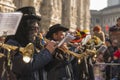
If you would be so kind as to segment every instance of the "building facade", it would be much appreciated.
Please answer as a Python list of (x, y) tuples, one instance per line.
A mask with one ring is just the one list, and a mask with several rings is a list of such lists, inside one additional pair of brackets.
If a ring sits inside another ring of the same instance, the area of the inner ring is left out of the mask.
[(108, 6), (120, 5), (118, 4), (120, 4), (120, 0), (108, 0)]
[[(90, 23), (91, 28), (96, 25), (98, 24), (102, 26), (103, 31), (106, 32), (106, 27), (110, 27), (116, 24), (116, 20), (119, 16), (120, 18), (120, 3), (112, 6), (112, 5), (110, 4), (108, 2), (108, 5), (111, 5), (111, 6), (109, 6), (99, 11), (95, 10), (91, 10), (90, 13), (91, 11), (91, 25)], [(109, 0), (107, 1), (111, 1), (111, 2), (115, 0)], [(120, 1), (120, 0), (116, 0), (119, 1)]]
[(16, 7), (15, 6), (13, 2), (13, 0), (0, 0), (0, 12), (13, 12)]
[[(12, 12), (17, 9), (21, 7), (28, 6), (34, 6), (36, 9), (37, 15), (40, 15), (42, 19), (41, 22), (41, 30), (43, 31), (47, 31), (50, 26), (54, 24), (58, 23), (62, 24), (67, 27), (70, 28), (70, 31), (74, 31), (77, 27), (78, 28), (82, 30), (87, 29), (89, 30), (90, 20), (90, 15), (89, 4), (90, 4), (89, 0), (0, 0), (0, 11), (3, 12)], [(7, 4), (8, 2), (8, 6)], [(5, 8), (6, 7), (8, 8)]]

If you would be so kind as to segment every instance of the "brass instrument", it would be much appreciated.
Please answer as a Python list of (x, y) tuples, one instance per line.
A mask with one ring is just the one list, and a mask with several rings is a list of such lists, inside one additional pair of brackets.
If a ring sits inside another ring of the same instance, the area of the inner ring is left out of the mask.
[[(78, 59), (79, 60), (83, 59), (85, 56), (91, 55), (95, 55), (96, 54), (96, 50), (91, 50), (87, 49), (86, 52), (81, 53), (83, 54), (79, 54), (69, 50), (70, 49), (63, 49), (59, 47), (56, 47), (65, 53), (69, 55), (71, 55)], [(45, 38), (44, 40), (47, 42), (51, 41)]]
[(88, 45), (92, 43), (96, 44), (95, 45), (95, 47), (98, 47), (102, 45), (104, 43), (100, 40), (101, 39), (96, 36), (92, 36), (92, 38), (88, 41)]
[[(25, 47), (20, 47), (20, 48), (16, 46), (13, 46), (8, 44), (0, 43), (0, 47), (1, 47), (9, 51), (10, 53), (11, 50), (15, 50), (19, 49), (19, 50), (23, 56), (23, 60), (27, 63), (30, 61), (32, 56), (34, 52), (34, 45), (31, 43), (30, 43)], [(26, 59), (27, 57), (27, 61)]]
[(80, 54), (74, 52), (69, 50), (63, 50), (62, 48), (58, 48), (63, 51), (65, 52), (63, 53), (68, 53), (66, 54), (71, 55), (78, 59), (78, 64), (80, 64), (82, 59), (87, 56), (91, 56), (96, 55), (97, 51), (95, 50), (86, 49), (86, 51)]
[[(78, 59), (78, 63), (81, 63), (79, 61), (85, 57), (90, 55), (94, 55), (98, 52), (95, 50), (86, 49), (86, 51), (81, 54), (79, 54), (69, 50), (70, 49), (64, 49), (60, 47), (57, 46), (56, 48), (57, 48), (62, 51), (62, 52), (67, 54), (70, 55), (71, 55)], [(42, 35), (38, 35), (38, 37), (41, 39), (45, 39), (43, 40), (47, 43), (51, 41), (50, 40), (42, 37)]]
[(0, 58), (4, 57), (6, 56), (2, 53), (0, 53)]
[(91, 50), (87, 49), (86, 52), (81, 53), (83, 54), (79, 54), (69, 50), (63, 50), (62, 48), (58, 48), (63, 51), (69, 55), (72, 55), (78, 59), (82, 59), (86, 56), (91, 55), (95, 55), (96, 53), (96, 51), (95, 50)]

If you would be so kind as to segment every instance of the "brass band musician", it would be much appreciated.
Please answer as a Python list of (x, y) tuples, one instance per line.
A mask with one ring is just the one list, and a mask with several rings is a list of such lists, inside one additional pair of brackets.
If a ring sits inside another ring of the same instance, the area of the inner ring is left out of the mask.
[[(74, 80), (73, 77), (71, 66), (70, 62), (69, 61), (69, 56), (63, 52), (59, 52), (59, 51), (57, 48), (54, 53), (54, 58), (45, 68), (45, 69), (47, 73), (47, 80)], [(64, 37), (64, 32), (68, 31), (68, 28), (66, 28), (62, 25), (60, 24), (56, 24), (50, 27), (48, 33), (47, 31), (46, 37), (47, 39), (57, 41), (61, 41)], [(65, 48), (66, 48), (65, 44), (64, 44), (60, 47)]]
[[(97, 47), (95, 46), (98, 45), (101, 41), (100, 39), (94, 36), (93, 36), (89, 39), (88, 40), (86, 43), (87, 44), (82, 45), (83, 41), (84, 42), (83, 40), (89, 35), (91, 35), (87, 33), (88, 31), (89, 30), (84, 30), (82, 31), (76, 31), (76, 35), (75, 33), (76, 39), (72, 40), (71, 42), (73, 45), (71, 49), (77, 53), (83, 55), (81, 59), (80, 58), (80, 63), (79, 65), (79, 60), (75, 59), (72, 61), (73, 71), (75, 80), (81, 80), (79, 79), (84, 80), (94, 80), (93, 67), (91, 58), (96, 54), (92, 53), (90, 55), (90, 52), (86, 52), (87, 50), (88, 49), (92, 51), (97, 51), (93, 49)], [(86, 53), (86, 55), (83, 54)], [(75, 47), (74, 45), (75, 43)]]
[[(48, 63), (52, 60), (52, 54), (55, 49), (55, 47), (54, 47), (56, 43), (50, 41), (43, 50), (38, 53), (35, 51), (34, 50), (32, 57), (31, 55), (31, 59), (30, 62), (26, 63), (23, 60), (24, 55), (21, 55), (21, 52), (19, 51), (21, 48), (21, 47), (25, 47), (28, 43), (33, 43), (34, 45), (35, 38), (38, 33), (38, 29), (39, 27), (38, 23), (41, 19), (41, 17), (37, 16), (35, 12), (35, 8), (30, 6), (25, 6), (27, 7), (23, 7), (17, 10), (18, 11), (23, 13), (23, 16), (21, 21), (18, 27), (17, 31), (15, 35), (9, 38), (8, 39), (6, 43), (10, 45), (12, 45), (20, 47), (20, 48), (18, 48), (18, 50), (14, 52), (16, 54), (13, 56), (12, 63), (12, 70), (15, 75), (17, 80), (40, 80), (41, 78), (40, 74), (40, 70)], [(11, 80), (16, 80), (14, 79), (8, 79)], [(11, 54), (13, 54), (12, 51)], [(30, 50), (29, 48), (28, 50)]]

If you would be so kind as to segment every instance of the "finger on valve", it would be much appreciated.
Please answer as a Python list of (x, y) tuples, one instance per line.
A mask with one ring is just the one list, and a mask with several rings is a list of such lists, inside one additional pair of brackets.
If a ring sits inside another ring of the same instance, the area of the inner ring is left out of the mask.
[(50, 52), (52, 54), (54, 52), (56, 43), (53, 41), (49, 41), (49, 42), (46, 46), (46, 47)]

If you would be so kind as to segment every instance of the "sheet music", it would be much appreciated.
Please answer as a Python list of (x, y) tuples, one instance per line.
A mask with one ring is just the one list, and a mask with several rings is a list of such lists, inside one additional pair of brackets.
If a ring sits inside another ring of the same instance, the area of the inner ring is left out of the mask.
[(7, 33), (7, 35), (15, 35), (17, 29), (23, 14), (19, 12), (13, 12), (9, 13), (0, 13), (0, 36), (4, 35), (3, 34), (3, 33)]
[(67, 34), (60, 42), (57, 46), (60, 47), (64, 42), (68, 42), (76, 38), (69, 33), (67, 33)]
[(88, 35), (84, 38), (83, 38), (81, 42), (82, 42), (82, 45), (86, 45), (87, 42), (91, 39), (91, 35)]
[(102, 45), (97, 51), (98, 52), (105, 53), (106, 49), (107, 51), (107, 46), (106, 45)]

